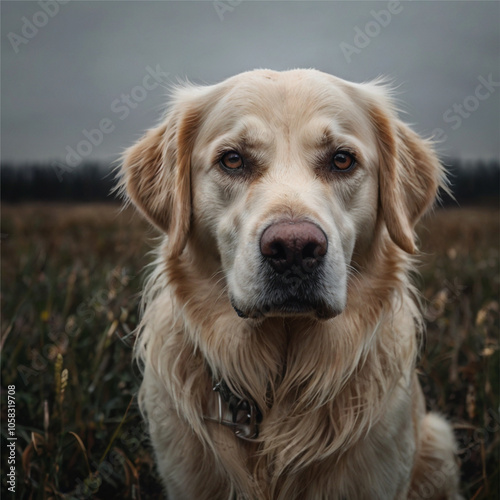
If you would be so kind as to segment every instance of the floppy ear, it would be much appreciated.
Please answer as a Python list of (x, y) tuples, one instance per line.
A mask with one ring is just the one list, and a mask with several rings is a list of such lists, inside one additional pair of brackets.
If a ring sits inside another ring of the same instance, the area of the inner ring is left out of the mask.
[(401, 248), (409, 254), (415, 254), (414, 228), (418, 220), (432, 204), (436, 196), (439, 186), (444, 184), (444, 171), (429, 142), (421, 138), (391, 112), (387, 113), (376, 106), (371, 113), (377, 136), (380, 162), (379, 169), (379, 191), (380, 201), (383, 217), (391, 239)]
[(200, 115), (193, 106), (175, 104), (161, 125), (148, 131), (137, 143), (125, 152), (123, 159), (121, 185), (132, 201), (150, 222), (169, 235), (170, 257), (178, 257), (186, 244), (191, 219), (191, 192), (190, 187), (191, 153)]

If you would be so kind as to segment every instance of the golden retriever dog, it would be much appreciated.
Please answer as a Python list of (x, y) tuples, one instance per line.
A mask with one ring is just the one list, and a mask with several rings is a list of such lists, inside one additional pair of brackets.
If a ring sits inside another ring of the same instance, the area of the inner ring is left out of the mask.
[(418, 297), (409, 279), (416, 251), (414, 225), (431, 205), (445, 176), (432, 147), (398, 119), (389, 89), (383, 83), (353, 84), (315, 70), (270, 71), (258, 70), (237, 75), (213, 86), (184, 85), (174, 89), (169, 109), (162, 122), (125, 153), (121, 175), (121, 189), (163, 236), (144, 295), (144, 311), (135, 351), (144, 373), (138, 400), (147, 420), (157, 463), (169, 500), (185, 499), (312, 500), (458, 499), (458, 472), (452, 428), (440, 415), (427, 413), (415, 369), (422, 324)]

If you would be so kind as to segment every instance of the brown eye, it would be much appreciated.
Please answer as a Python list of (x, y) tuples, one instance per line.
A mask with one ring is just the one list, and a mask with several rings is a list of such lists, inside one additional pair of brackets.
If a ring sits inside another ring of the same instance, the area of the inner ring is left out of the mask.
[(220, 161), (221, 166), (229, 170), (235, 170), (240, 168), (244, 165), (242, 157), (238, 153), (234, 151), (226, 152), (222, 157)]
[(333, 169), (335, 170), (344, 171), (348, 170), (354, 166), (355, 162), (354, 156), (347, 152), (339, 151), (334, 155), (333, 160)]

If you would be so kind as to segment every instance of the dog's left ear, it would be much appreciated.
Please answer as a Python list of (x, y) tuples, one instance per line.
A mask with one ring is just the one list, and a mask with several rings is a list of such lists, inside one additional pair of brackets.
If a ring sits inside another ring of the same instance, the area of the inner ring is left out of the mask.
[(373, 103), (370, 113), (377, 137), (380, 163), (379, 168), (379, 193), (382, 214), (391, 239), (402, 249), (410, 254), (415, 253), (415, 245), (414, 228), (419, 219), (432, 204), (436, 197), (438, 188), (444, 183), (444, 171), (429, 141), (424, 140), (397, 118), (394, 112), (383, 109), (377, 103)]

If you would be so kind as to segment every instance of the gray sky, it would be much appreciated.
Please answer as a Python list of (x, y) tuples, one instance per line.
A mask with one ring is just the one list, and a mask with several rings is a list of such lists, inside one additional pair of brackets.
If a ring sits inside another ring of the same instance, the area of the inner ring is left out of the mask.
[(289, 1), (70, 1), (62, 5), (55, 0), (39, 2), (1, 1), (1, 152), (3, 161), (77, 161), (69, 152), (81, 153), (81, 158), (113, 160), (147, 128), (154, 125), (164, 104), (167, 83), (187, 79), (196, 83), (215, 83), (238, 72), (258, 68), (282, 70), (301, 67), (312, 67), (352, 81), (366, 81), (381, 75), (389, 75), (399, 88), (399, 97), (407, 114), (402, 118), (426, 136), (438, 130), (442, 142), (439, 149), (445, 155), (470, 159), (499, 158), (500, 104), (500, 3), (495, 1), (377, 2)]

